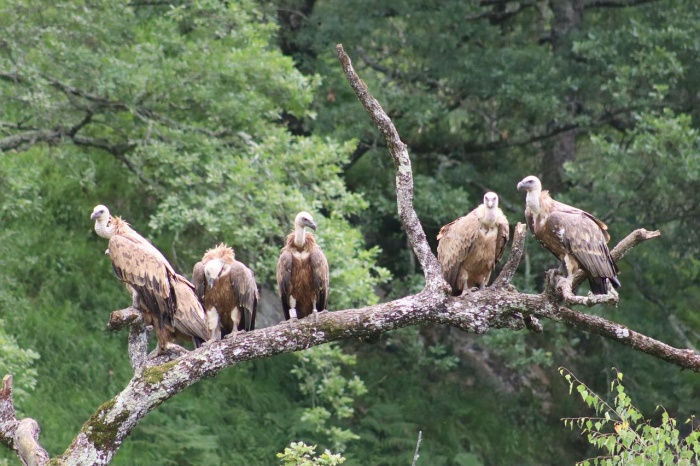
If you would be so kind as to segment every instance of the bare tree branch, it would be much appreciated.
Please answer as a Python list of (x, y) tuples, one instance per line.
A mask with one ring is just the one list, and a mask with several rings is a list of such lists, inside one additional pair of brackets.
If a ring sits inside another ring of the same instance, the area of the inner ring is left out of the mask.
[(8, 447), (16, 451), (22, 462), (25, 466), (42, 465), (48, 463), (49, 456), (45, 449), (38, 443), (38, 437), (40, 433), (40, 428), (38, 424), (34, 419), (26, 418), (20, 421), (16, 419), (13, 398), (13, 392), (12, 385), (13, 379), (11, 375), (4, 375), (0, 392), (0, 441)]
[(522, 255), (524, 251), (526, 231), (526, 225), (519, 222), (516, 226), (514, 230), (513, 238), (510, 255), (506, 263), (503, 267), (499, 275), (494, 281), (491, 286), (497, 288), (503, 288), (509, 285), (519, 265)]
[(634, 331), (625, 326), (597, 316), (582, 313), (562, 306), (554, 315), (548, 314), (540, 314), (543, 316), (590, 333), (599, 335), (618, 342), (624, 345), (658, 358), (683, 368), (687, 368), (696, 372), (700, 372), (700, 355), (690, 349), (678, 349), (659, 341)]
[(337, 54), (347, 78), (370, 117), (385, 138), (396, 167), (396, 179), (397, 201), (399, 214), (414, 251), (424, 271), (428, 287), (438, 287), (447, 290), (447, 285), (442, 278), (440, 268), (436, 258), (430, 249), (423, 229), (413, 207), (413, 180), (411, 164), (406, 145), (402, 141), (393, 123), (376, 99), (369, 92), (366, 85), (355, 72), (350, 59), (340, 43), (336, 47)]

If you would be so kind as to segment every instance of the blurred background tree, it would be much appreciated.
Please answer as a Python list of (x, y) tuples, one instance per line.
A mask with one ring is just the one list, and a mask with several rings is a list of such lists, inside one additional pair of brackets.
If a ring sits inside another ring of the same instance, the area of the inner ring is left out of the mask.
[[(527, 174), (538, 174), (555, 197), (595, 213), (610, 225), (614, 243), (636, 227), (661, 228), (662, 239), (642, 246), (621, 262), (622, 298), (618, 309), (590, 309), (675, 346), (694, 348), (700, 341), (697, 245), (700, 228), (698, 117), (700, 6), (690, 0), (638, 1), (554, 0), (511, 2), (321, 0), (114, 2), (0, 0), (0, 182), (2, 343), (1, 369), (17, 373), (16, 386), (26, 392), (18, 407), (42, 424), (42, 441), (52, 454), (61, 453), (90, 414), (130, 378), (124, 335), (104, 332), (108, 313), (131, 302), (113, 274), (88, 218), (94, 204), (104, 203), (154, 242), (186, 276), (207, 247), (225, 240), (256, 273), (263, 297), (260, 321), (268, 325), (282, 319), (274, 289), (274, 268), (282, 241), (299, 209), (311, 210), (319, 224), (318, 238), (332, 264), (330, 310), (370, 304), (420, 290), (423, 281), (396, 216), (393, 167), (383, 142), (349, 88), (335, 57), (334, 44), (344, 42), (360, 74), (391, 115), (411, 153), (416, 182), (416, 208), (432, 244), (440, 226), (476, 207), (486, 189), (496, 191), (512, 223), (522, 220), (523, 200), (514, 185)], [(300, 421), (312, 402), (292, 371), (301, 359), (289, 355), (250, 363), (203, 382), (159, 408), (139, 426), (114, 459), (116, 464), (269, 464), (293, 439), (332, 448), (333, 428), (360, 436), (347, 442), (346, 464), (410, 464), (418, 430), (422, 430), (421, 464), (560, 464), (591, 456), (590, 446), (562, 427), (559, 419), (577, 411), (554, 367), (565, 364), (599, 393), (606, 393), (612, 365), (631, 376), (627, 388), (645, 412), (662, 403), (673, 417), (684, 419), (697, 412), (698, 377), (601, 339), (545, 323), (545, 334), (497, 332), (477, 337), (437, 325), (394, 332), (373, 345), (349, 341), (340, 347), (358, 362), (352, 369), (368, 391), (353, 402), (353, 416), (329, 419), (325, 432)], [(522, 291), (539, 292), (544, 270), (556, 264), (552, 256), (531, 241), (515, 284)], [(303, 379), (328, 374), (327, 368), (308, 365)], [(338, 387), (353, 377), (341, 371)]]

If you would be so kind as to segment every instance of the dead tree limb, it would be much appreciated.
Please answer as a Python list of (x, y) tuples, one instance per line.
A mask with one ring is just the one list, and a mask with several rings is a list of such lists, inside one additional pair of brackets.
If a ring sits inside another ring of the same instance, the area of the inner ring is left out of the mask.
[[(548, 285), (542, 294), (519, 293), (508, 285), (518, 265), (524, 245), (525, 231), (524, 226), (517, 226), (509, 259), (494, 285), (464, 297), (451, 297), (412, 204), (413, 180), (407, 149), (389, 118), (354, 71), (349, 58), (339, 44), (338, 56), (350, 83), (373, 120), (385, 137), (397, 171), (397, 203), (400, 216), (412, 247), (422, 266), (426, 279), (426, 287), (420, 293), (385, 303), (358, 309), (348, 309), (320, 315), (317, 323), (313, 318), (248, 332), (234, 340), (221, 340), (169, 361), (145, 358), (146, 329), (137, 310), (131, 308), (115, 311), (110, 317), (109, 329), (119, 329), (130, 325), (129, 350), (134, 376), (124, 390), (98, 408), (62, 455), (52, 460), (55, 465), (107, 465), (124, 440), (143, 417), (167, 400), (203, 378), (243, 362), (301, 350), (341, 339), (366, 339), (391, 330), (428, 322), (450, 325), (465, 331), (480, 334), (494, 328), (542, 330), (535, 317), (544, 317), (592, 333), (600, 335), (684, 368), (700, 372), (700, 355), (690, 350), (677, 349), (603, 318), (584, 314), (561, 306), (561, 297), (554, 285)], [(32, 419), (16, 420), (11, 392), (11, 378), (6, 377), (0, 396), (0, 440), (19, 454), (25, 464), (40, 465), (48, 464), (48, 456), (37, 442), (39, 427)], [(658, 236), (658, 232), (636, 230), (611, 252), (616, 260), (639, 242)]]
[(337, 54), (348, 81), (372, 120), (385, 138), (391, 155), (396, 167), (396, 180), (397, 202), (398, 211), (401, 221), (425, 275), (427, 286), (433, 288), (447, 289), (447, 285), (444, 281), (436, 258), (430, 249), (422, 226), (413, 207), (413, 177), (410, 160), (406, 144), (402, 142), (394, 125), (379, 103), (370, 93), (366, 85), (355, 72), (350, 59), (339, 43), (336, 47)]
[(12, 376), (8, 374), (3, 377), (2, 384), (0, 391), (0, 441), (9, 448), (15, 450), (23, 464), (27, 466), (41, 465), (46, 464), (49, 460), (49, 456), (45, 449), (38, 443), (38, 439), (40, 432), (39, 424), (33, 419), (27, 418), (20, 420), (16, 419), (13, 398), (13, 391), (12, 386), (13, 380)]

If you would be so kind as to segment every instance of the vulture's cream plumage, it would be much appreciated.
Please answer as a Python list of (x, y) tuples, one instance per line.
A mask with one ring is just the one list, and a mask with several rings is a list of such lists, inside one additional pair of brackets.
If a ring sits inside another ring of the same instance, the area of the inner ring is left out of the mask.
[(176, 273), (165, 257), (149, 242), (129, 226), (129, 224), (118, 217), (112, 217), (107, 207), (98, 204), (93, 211), (91, 219), (95, 220), (95, 230), (98, 235), (109, 240), (108, 251), (115, 273), (131, 292), (134, 299), (134, 306), (141, 310), (146, 324), (154, 326), (158, 342), (158, 354), (170, 348), (175, 338), (190, 338), (197, 347), (209, 338), (204, 311), (198, 299), (193, 285), (184, 277)]
[(607, 244), (610, 238), (606, 224), (587, 212), (552, 199), (547, 191), (542, 191), (540, 180), (534, 176), (528, 176), (518, 183), (517, 189), (527, 191), (525, 215), (528, 226), (540, 244), (554, 254), (564, 264), (570, 279), (578, 269), (582, 269), (587, 273), (591, 290), (594, 294), (608, 294), (610, 282), (616, 289), (621, 285), (616, 276), (619, 271), (610, 254)]
[(286, 237), (286, 245), (282, 248), (277, 267), (277, 275), (278, 291), (282, 304), (286, 320), (306, 317), (313, 313), (318, 320), (318, 312), (326, 311), (329, 288), (329, 269), (327, 260), (322, 250), (316, 243), (314, 235), (306, 231), (306, 227), (316, 230), (317, 226), (308, 212), (300, 212), (295, 219), (295, 230)]
[(238, 331), (249, 331), (254, 330), (256, 313), (259, 296), (253, 272), (243, 264), (235, 259), (234, 250), (224, 244), (220, 244), (216, 247), (208, 250), (193, 269), (193, 281), (204, 307), (207, 317), (207, 324), (212, 340), (219, 339), (223, 336), (235, 338)]
[(489, 192), (484, 195), (482, 204), (465, 216), (461, 217), (442, 227), (437, 237), (439, 242), (437, 247), (438, 257), (444, 278), (452, 288), (454, 295), (467, 294), (472, 287), (478, 287), (482, 289), (487, 285), (491, 274), (502, 256), (509, 237), (509, 229), (508, 222), (498, 205), (498, 197), (494, 192)]

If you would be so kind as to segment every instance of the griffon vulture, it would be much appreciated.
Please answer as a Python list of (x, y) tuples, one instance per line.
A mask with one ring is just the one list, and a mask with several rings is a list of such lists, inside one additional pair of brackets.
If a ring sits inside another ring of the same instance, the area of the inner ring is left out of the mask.
[(98, 205), (94, 209), (90, 219), (95, 220), (95, 231), (101, 237), (109, 239), (108, 251), (115, 273), (131, 292), (134, 299), (134, 306), (141, 310), (146, 324), (154, 326), (158, 342), (157, 355), (169, 350), (179, 348), (171, 342), (176, 338), (191, 338), (196, 348), (209, 338), (204, 311), (198, 299), (193, 285), (184, 277), (176, 273), (163, 255), (149, 242), (130, 227), (128, 223), (118, 217), (112, 217), (106, 206)]
[(250, 331), (254, 329), (257, 305), (259, 296), (253, 272), (240, 262), (236, 260), (233, 249), (224, 244), (220, 244), (216, 247), (208, 250), (193, 269), (193, 281), (206, 312), (208, 329), (212, 340), (220, 339), (223, 335), (235, 339), (237, 331)]
[(286, 320), (306, 317), (313, 313), (318, 320), (318, 311), (324, 312), (326, 308), (329, 289), (329, 269), (327, 260), (322, 250), (317, 244), (313, 234), (305, 231), (306, 227), (316, 230), (317, 226), (310, 214), (302, 211), (295, 217), (295, 230), (286, 237), (286, 245), (282, 248), (277, 267), (277, 275), (278, 291), (282, 304)]
[(554, 254), (565, 266), (569, 279), (578, 269), (582, 269), (587, 273), (591, 290), (594, 294), (608, 294), (610, 282), (616, 288), (621, 287), (616, 275), (619, 271), (610, 254), (607, 244), (610, 238), (606, 224), (587, 212), (554, 200), (550, 196), (548, 191), (542, 191), (540, 180), (534, 176), (528, 176), (518, 183), (517, 189), (527, 191), (525, 215), (528, 226), (540, 244)]
[(498, 205), (498, 196), (492, 192), (487, 192), (483, 198), (483, 203), (466, 215), (442, 227), (437, 237), (439, 242), (437, 247), (438, 257), (444, 278), (452, 288), (453, 295), (467, 295), (472, 287), (478, 287), (482, 289), (487, 285), (491, 274), (502, 256), (509, 237), (509, 229), (508, 222)]

